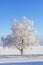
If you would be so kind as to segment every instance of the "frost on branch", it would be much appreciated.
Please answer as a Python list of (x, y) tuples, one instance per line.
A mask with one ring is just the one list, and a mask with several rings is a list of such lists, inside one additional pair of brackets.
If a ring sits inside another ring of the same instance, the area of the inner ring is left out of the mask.
[(3, 44), (4, 48), (5, 46), (10, 47), (15, 47), (19, 50), (21, 51), (21, 56), (23, 53), (23, 49), (27, 47), (38, 45), (39, 45), (39, 41), (37, 39), (36, 41), (35, 35), (35, 31), (36, 31), (34, 27), (33, 26), (33, 21), (32, 21), (25, 17), (23, 17), (23, 21), (22, 22), (18, 22), (16, 19), (12, 20), (11, 24), (12, 28), (11, 26), (12, 33), (5, 38), (2, 37), (2, 41), (4, 42), (4, 46)]

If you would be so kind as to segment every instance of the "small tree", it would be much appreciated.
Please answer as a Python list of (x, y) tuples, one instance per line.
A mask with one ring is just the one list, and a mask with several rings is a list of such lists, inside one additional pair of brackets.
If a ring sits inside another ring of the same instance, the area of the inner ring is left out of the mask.
[(27, 47), (28, 45), (28, 47), (36, 45), (40, 44), (39, 43), (37, 39), (36, 41), (35, 34), (35, 30), (33, 26), (33, 21), (30, 20), (25, 17), (23, 17), (23, 21), (22, 22), (18, 22), (16, 19), (12, 20), (11, 25), (12, 23), (12, 29), (11, 27), (12, 33), (5, 38), (2, 37), (2, 41), (4, 42), (4, 46), (3, 44), (4, 48), (5, 46), (12, 47), (16, 47), (21, 53), (22, 56), (23, 54), (23, 49)]

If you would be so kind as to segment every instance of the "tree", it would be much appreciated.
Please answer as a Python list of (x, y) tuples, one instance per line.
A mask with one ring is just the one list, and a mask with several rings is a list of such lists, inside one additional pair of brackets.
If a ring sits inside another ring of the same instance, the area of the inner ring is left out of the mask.
[(2, 37), (2, 41), (4, 42), (4, 46), (3, 44), (4, 48), (5, 46), (10, 47), (16, 47), (21, 53), (22, 56), (23, 54), (23, 49), (27, 47), (28, 45), (28, 47), (36, 45), (40, 44), (39, 43), (37, 39), (36, 41), (35, 35), (35, 31), (36, 31), (34, 27), (33, 26), (33, 21), (30, 20), (25, 17), (23, 17), (23, 21), (22, 22), (18, 22), (16, 19), (12, 20), (11, 25), (12, 23), (11, 27), (12, 25), (11, 31), (12, 29), (12, 33), (6, 37), (4, 37), (6, 38)]

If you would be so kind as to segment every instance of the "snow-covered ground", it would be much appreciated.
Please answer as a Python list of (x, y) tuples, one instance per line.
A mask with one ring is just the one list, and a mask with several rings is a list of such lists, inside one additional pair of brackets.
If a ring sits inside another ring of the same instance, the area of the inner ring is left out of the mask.
[(0, 63), (10, 63), (17, 62), (15, 63), (20, 62), (43, 62), (43, 58), (38, 57), (34, 58), (35, 57), (31, 58), (9, 58), (5, 59), (4, 57), (4, 59), (0, 59)]
[[(2, 46), (0, 46), (0, 63), (8, 63), (9, 62), (11, 63), (11, 62), (40, 62), (40, 61), (43, 62), (43, 46), (37, 46), (37, 47), (36, 46), (32, 47), (32, 50), (31, 50), (27, 48), (27, 50), (24, 50), (24, 53), (25, 55), (24, 56), (20, 56), (20, 51), (18, 50), (16, 48), (14, 49), (13, 48), (11, 49), (10, 47), (9, 49), (6, 47), (6, 48), (3, 48)], [(38, 55), (42, 55), (42, 56), (34, 56), (36, 54), (37, 55), (38, 54)], [(16, 56), (16, 55), (18, 55)], [(29, 56), (29, 55), (31, 55)], [(28, 54), (28, 55), (27, 54)], [(27, 55), (27, 56), (26, 55)]]
[[(6, 48), (8, 47), (4, 48), (1, 46), (0, 47), (0, 55), (18, 55), (16, 54), (20, 55), (20, 51), (18, 49), (14, 48), (15, 49), (11, 48)], [(28, 48), (24, 50), (24, 54), (30, 54), (28, 55), (33, 54), (43, 54), (43, 46), (36, 46), (38, 47), (34, 46), (32, 48), (32, 50), (31, 50)]]

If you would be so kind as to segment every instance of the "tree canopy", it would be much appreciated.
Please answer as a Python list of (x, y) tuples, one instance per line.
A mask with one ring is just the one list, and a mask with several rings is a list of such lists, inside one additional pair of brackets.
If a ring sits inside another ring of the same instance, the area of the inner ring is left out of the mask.
[(6, 38), (2, 37), (2, 41), (4, 42), (4, 46), (3, 44), (4, 48), (5, 46), (10, 47), (15, 47), (22, 52), (20, 53), (23, 54), (23, 49), (27, 47), (38, 45), (39, 45), (39, 41), (37, 40), (35, 36), (36, 30), (33, 25), (33, 21), (28, 19), (29, 18), (23, 17), (23, 21), (21, 22), (20, 22), (15, 19), (11, 21), (11, 27), (12, 33), (11, 34), (6, 36)]

